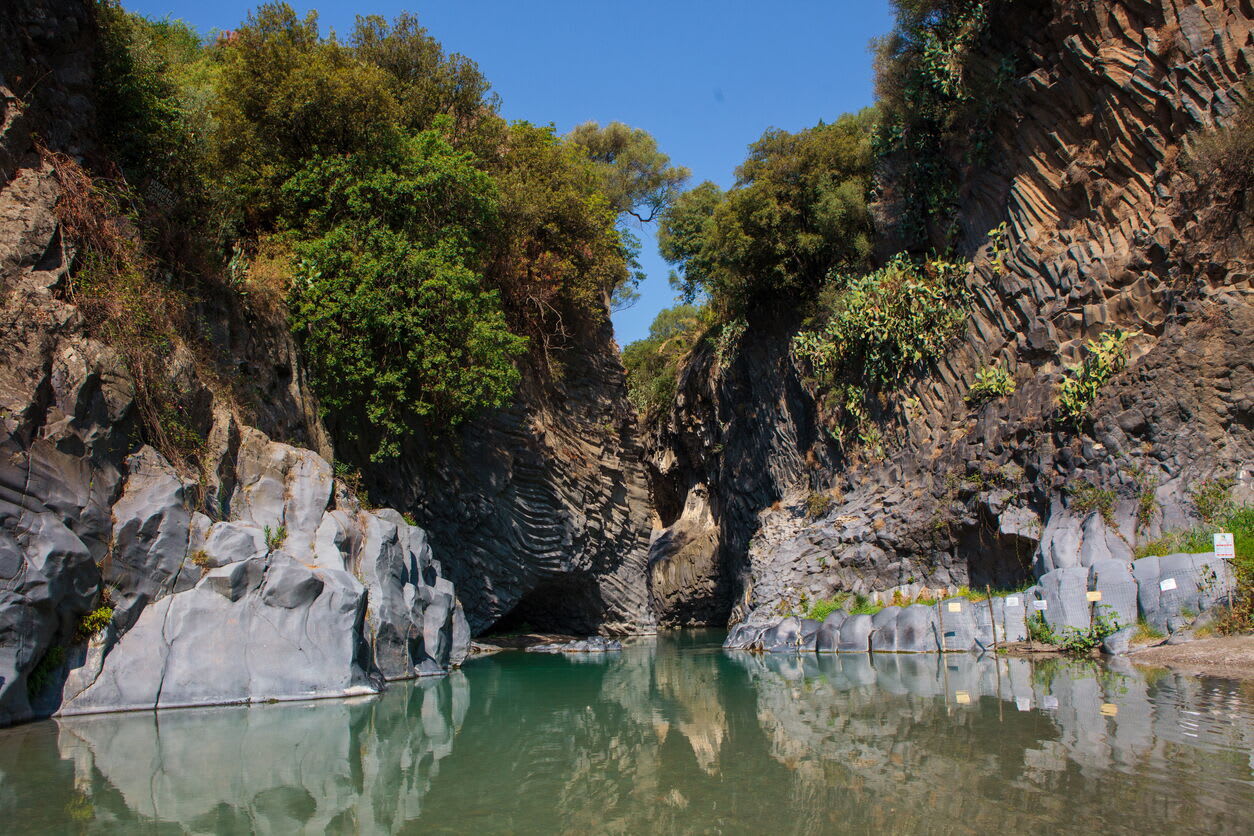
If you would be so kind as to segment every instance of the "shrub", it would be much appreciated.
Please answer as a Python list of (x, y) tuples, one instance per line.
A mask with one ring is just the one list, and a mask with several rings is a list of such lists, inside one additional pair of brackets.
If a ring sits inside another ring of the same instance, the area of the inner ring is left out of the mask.
[(1101, 489), (1087, 481), (1067, 487), (1071, 498), (1070, 508), (1080, 516), (1084, 517), (1094, 512), (1100, 513), (1104, 521), (1109, 525), (1114, 525), (1114, 506), (1116, 497), (1113, 489)]
[(658, 235), (660, 252), (677, 269), (676, 282), (688, 301), (705, 294), (718, 319), (742, 316), (757, 305), (783, 301), (791, 305), (795, 294), (810, 295), (831, 270), (848, 271), (864, 267), (871, 253), (871, 220), (867, 205), (871, 166), (870, 137), (875, 113), (867, 110), (796, 133), (770, 129), (753, 145), (745, 162), (738, 168), (736, 185), (725, 193), (709, 181), (680, 196), (661, 217)]
[(965, 293), (960, 282), (966, 271), (965, 266), (935, 258), (917, 262), (899, 253), (884, 268), (857, 278), (834, 277), (826, 324), (815, 330), (801, 331), (793, 340), (794, 351), (809, 363), (819, 381), (832, 386), (843, 371), (873, 388), (891, 388), (922, 363), (942, 356), (966, 320)]
[(66, 658), (66, 649), (61, 644), (50, 648), (30, 672), (27, 677), (27, 688), (28, 696), (32, 698), (38, 695), (50, 684), (53, 674), (64, 662)]
[(1226, 120), (1226, 124), (1195, 133), (1188, 144), (1186, 165), (1202, 179), (1245, 195), (1247, 213), (1254, 190), (1254, 80), (1246, 79), (1243, 93), (1234, 113)]
[(1115, 328), (1086, 343), (1087, 354), (1079, 366), (1070, 368), (1060, 387), (1059, 396), (1061, 415), (1078, 426), (1085, 417), (1101, 386), (1126, 366), (1127, 360), (1126, 342), (1140, 332)]
[(1104, 639), (1121, 629), (1121, 626), (1113, 615), (1095, 615), (1092, 624), (1086, 628), (1066, 627), (1061, 635), (1056, 637), (1055, 643), (1063, 652), (1075, 654), (1084, 654), (1101, 646)]
[(199, 568), (204, 569), (208, 568), (212, 561), (207, 552), (202, 549), (191, 552), (190, 559), (193, 564)]
[(1035, 612), (1027, 617), (1026, 623), (1029, 639), (1034, 642), (1051, 645), (1057, 645), (1061, 640), (1047, 623), (1042, 612)]
[(933, 227), (947, 240), (956, 237), (957, 189), (962, 165), (983, 162), (990, 149), (993, 120), (1009, 97), (1004, 90), (1013, 76), (1013, 62), (1006, 52), (1006, 45), (988, 42), (988, 13), (997, 0), (895, 0), (896, 26), (888, 36), (875, 43), (876, 94), (881, 116), (875, 135), (875, 149), (880, 156), (892, 159), (898, 172), (891, 182), (902, 210), (901, 230), (919, 241), (927, 240)]
[(114, 612), (113, 606), (105, 604), (87, 613), (80, 621), (76, 635), (77, 640), (87, 640), (93, 637), (103, 630), (111, 623)]
[(1225, 478), (1215, 478), (1201, 481), (1190, 493), (1199, 517), (1205, 522), (1210, 523), (1226, 518), (1237, 509), (1230, 494), (1235, 481)]
[(1006, 370), (998, 366), (989, 366), (977, 371), (975, 381), (967, 392), (965, 398), (968, 403), (973, 405), (1013, 394), (1016, 389), (1015, 381)]
[(829, 511), (833, 504), (833, 499), (829, 494), (816, 492), (809, 494), (805, 501), (805, 516), (807, 520), (815, 520), (823, 516)]
[(1143, 617), (1138, 619), (1136, 630), (1131, 639), (1132, 643), (1145, 643), (1165, 638), (1165, 634), (1150, 625)]

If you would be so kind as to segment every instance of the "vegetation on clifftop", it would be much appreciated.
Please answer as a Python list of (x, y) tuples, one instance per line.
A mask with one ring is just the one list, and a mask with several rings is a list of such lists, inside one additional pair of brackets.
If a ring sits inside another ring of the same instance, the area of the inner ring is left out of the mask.
[(672, 166), (648, 134), (619, 124), (582, 126), (567, 140), (549, 128), (501, 120), (488, 83), (471, 60), (446, 53), (412, 15), (360, 17), (346, 38), (322, 37), (315, 12), (300, 17), (285, 3), (262, 4), (240, 27), (206, 42), (182, 23), (150, 21), (125, 11), (115, 0), (97, 0), (101, 127), (110, 157), (122, 167), (111, 175), (137, 194), (137, 219), (154, 273), (165, 271), (192, 285), (212, 279), (256, 312), (286, 318), (297, 337), (334, 435), (359, 454), (379, 458), (397, 454), (401, 438), (419, 427), (438, 432), (511, 398), (526, 364), (539, 373), (561, 374), (561, 353), (604, 320), (607, 299), (631, 293), (637, 243), (618, 223), (623, 215), (649, 216), (668, 208), (688, 171)]

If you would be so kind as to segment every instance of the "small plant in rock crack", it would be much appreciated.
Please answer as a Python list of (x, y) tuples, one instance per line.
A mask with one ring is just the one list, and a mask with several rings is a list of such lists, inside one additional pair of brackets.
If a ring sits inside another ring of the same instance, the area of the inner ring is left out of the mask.
[(1115, 491), (1109, 489), (1102, 489), (1088, 482), (1082, 482), (1069, 486), (1067, 490), (1071, 497), (1070, 507), (1078, 516), (1087, 517), (1090, 513), (1099, 512), (1106, 523), (1113, 526), (1114, 518)]
[(983, 368), (977, 371), (975, 381), (966, 393), (965, 399), (968, 404), (975, 405), (1013, 394), (1016, 389), (1016, 384), (1013, 378), (1004, 368), (995, 365)]
[(1059, 405), (1062, 416), (1078, 427), (1086, 416), (1102, 385), (1127, 365), (1127, 342), (1141, 332), (1115, 328), (1086, 343), (1086, 355), (1078, 366), (1070, 368), (1059, 389)]
[(285, 541), (287, 536), (287, 531), (285, 525), (280, 525), (273, 529), (269, 526), (264, 526), (264, 534), (266, 546), (269, 551), (279, 550)]
[(833, 503), (832, 497), (828, 494), (815, 492), (810, 494), (807, 498), (805, 504), (805, 515), (807, 520), (815, 520), (821, 517), (829, 511)]

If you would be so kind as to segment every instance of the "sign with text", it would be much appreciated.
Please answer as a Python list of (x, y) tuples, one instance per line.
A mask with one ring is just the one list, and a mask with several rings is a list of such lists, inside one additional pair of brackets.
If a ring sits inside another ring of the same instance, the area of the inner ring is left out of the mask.
[(1226, 559), (1233, 559), (1235, 555), (1234, 535), (1231, 533), (1215, 533), (1213, 537), (1214, 551), (1217, 558)]
[(1086, 593), (1086, 600), (1089, 602), (1097, 602), (1102, 600), (1102, 591), (1093, 590)]
[(1038, 600), (1033, 602), (1033, 606), (1035, 610), (1042, 611), (1047, 610), (1048, 606), (1047, 601), (1043, 600)]
[(1021, 606), (1021, 601), (1019, 596), (1007, 596), (1004, 605), (1007, 608), (1017, 608)]
[(1160, 581), (1160, 591), (1168, 591), (1177, 589), (1177, 583), (1175, 578), (1167, 578)]

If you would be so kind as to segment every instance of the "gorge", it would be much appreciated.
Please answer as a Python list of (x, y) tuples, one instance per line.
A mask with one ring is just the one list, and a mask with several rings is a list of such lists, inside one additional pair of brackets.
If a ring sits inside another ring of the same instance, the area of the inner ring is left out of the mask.
[[(1012, 827), (1061, 822), (1060, 793), (1084, 809), (1070, 827), (1119, 829), (1140, 788), (1162, 795), (1187, 779), (1191, 801), (1164, 814), (1181, 829), (1203, 814), (1216, 830), (1236, 832), (1248, 807), (1249, 688), (1136, 669), (1123, 658), (1134, 644), (1254, 631), (1254, 7), (1246, 0), (899, 0), (895, 29), (876, 44), (877, 103), (796, 133), (768, 128), (726, 189), (689, 179), (643, 130), (589, 122), (568, 133), (505, 118), (474, 61), (446, 51), (412, 16), (359, 18), (351, 33), (329, 34), (282, 2), (262, 5), (235, 29), (204, 37), (178, 21), (144, 19), (111, 0), (11, 0), (0, 19), (0, 728), (55, 717), (0, 734), (0, 812), (57, 830), (76, 820), (200, 830), (463, 828), (465, 786), (492, 800), (469, 814), (486, 829), (530, 830), (558, 809), (569, 831), (764, 829), (776, 813), (738, 790), (756, 782), (832, 819), (788, 818), (801, 830), (924, 828), (938, 786), (973, 786), (939, 813), (947, 828), (990, 827), (1018, 801)], [(609, 312), (637, 284), (643, 222), (654, 224), (681, 303), (620, 352)], [(219, 771), (260, 745), (305, 755), (208, 788), (189, 764), (202, 737)], [(551, 654), (483, 653), (500, 634), (618, 637)], [(1106, 814), (1082, 774), (1123, 781)], [(1051, 659), (1004, 658), (1005, 645), (1031, 643)], [(1202, 742), (1178, 731), (1201, 705)], [(41, 807), (40, 781), (71, 800)], [(882, 808), (908, 772), (921, 782)], [(529, 773), (530, 752), (561, 764)], [(1230, 558), (1212, 536), (1236, 534)], [(530, 726), (509, 724), (511, 699)]]

